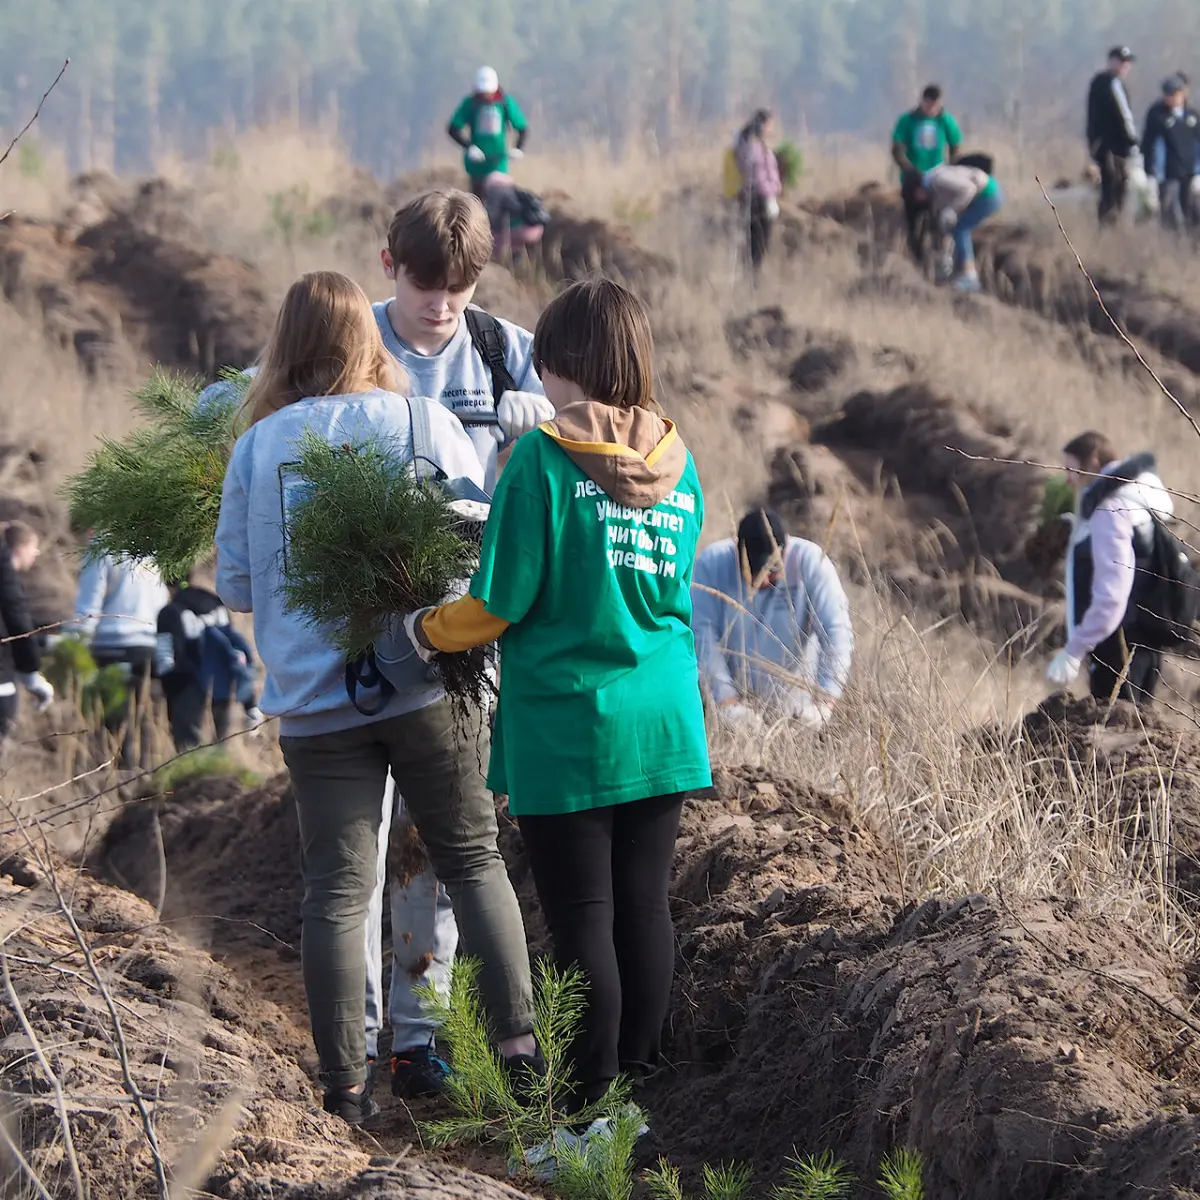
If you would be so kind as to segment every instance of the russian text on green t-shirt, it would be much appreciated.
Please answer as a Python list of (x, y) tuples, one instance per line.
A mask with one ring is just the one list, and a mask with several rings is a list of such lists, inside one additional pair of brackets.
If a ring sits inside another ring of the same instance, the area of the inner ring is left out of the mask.
[(923, 172), (941, 164), (947, 159), (947, 151), (954, 151), (962, 142), (961, 132), (953, 116), (945, 112), (930, 117), (917, 109), (905, 113), (898, 119), (893, 134), (893, 142), (902, 145), (912, 166)]
[(612, 501), (545, 432), (535, 431), (518, 440), (495, 491), (477, 572), (469, 590), (491, 613), (512, 623), (501, 639), (501, 683), (488, 776), (488, 787), (507, 796), (515, 815), (564, 813), (708, 787), (711, 780), (691, 621), (691, 579), (703, 513), (703, 497), (691, 456), (675, 489), (653, 508), (636, 508)]
[(508, 132), (510, 128), (518, 132), (525, 130), (527, 125), (525, 117), (516, 100), (505, 92), (494, 100), (487, 100), (474, 96), (465, 97), (452, 117), (451, 126), (456, 129), (469, 129), (472, 144), (484, 153), (484, 159), (480, 163), (465, 158), (466, 171), (473, 176), (484, 176), (496, 171), (507, 172), (509, 163)]

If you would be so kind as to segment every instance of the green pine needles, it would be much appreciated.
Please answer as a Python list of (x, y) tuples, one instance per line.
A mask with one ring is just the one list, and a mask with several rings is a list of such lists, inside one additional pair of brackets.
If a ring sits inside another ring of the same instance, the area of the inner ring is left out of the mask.
[(202, 381), (158, 368), (134, 397), (149, 421), (121, 440), (104, 439), (82, 472), (68, 479), (63, 488), (74, 528), (95, 531), (89, 548), (92, 553), (152, 561), (166, 579), (181, 578), (212, 554), (224, 478), (234, 438), (234, 423), (247, 377), (233, 371), (226, 376), (232, 385), (221, 398), (197, 411), (196, 402)]
[(925, 1200), (925, 1190), (921, 1154), (911, 1150), (902, 1149), (885, 1156), (880, 1171), (879, 1186), (889, 1200)]

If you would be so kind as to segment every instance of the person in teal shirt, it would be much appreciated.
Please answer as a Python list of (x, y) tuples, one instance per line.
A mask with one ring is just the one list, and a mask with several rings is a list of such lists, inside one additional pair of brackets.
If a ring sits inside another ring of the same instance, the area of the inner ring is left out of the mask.
[[(954, 162), (962, 143), (962, 133), (954, 117), (944, 109), (941, 87), (931, 83), (924, 90), (918, 106), (900, 116), (896, 123), (892, 137), (892, 157), (902, 174), (914, 171), (923, 174), (947, 161)], [(928, 206), (917, 205), (907, 193), (904, 197), (905, 214), (909, 251), (918, 262), (923, 259), (923, 244), (928, 222)]]
[(557, 415), (516, 443), (494, 493), (476, 574), (465, 598), (407, 616), (406, 630), (423, 659), (500, 639), (502, 669), (487, 785), (506, 795), (519, 827), (560, 967), (579, 966), (587, 981), (587, 1006), (571, 1051), (575, 1087), (567, 1112), (601, 1098), (619, 1072), (639, 1079), (657, 1066), (672, 984), (675, 945), (667, 891), (684, 795), (711, 787), (711, 777), (692, 623), (691, 580), (705, 506), (694, 463), (674, 424), (654, 412), (652, 340), (647, 310), (631, 292), (610, 280), (575, 283), (546, 308), (535, 332), (534, 360)]
[[(448, 124), (448, 132), (452, 139), (465, 149), (464, 164), (471, 192), (481, 199), (485, 199), (485, 183), (488, 176), (494, 173), (508, 174), (510, 160), (521, 158), (527, 131), (527, 121), (517, 101), (501, 88), (497, 72), (491, 66), (483, 66), (477, 73), (474, 92), (462, 100)], [(515, 146), (509, 147), (508, 136), (510, 129), (516, 132)]]

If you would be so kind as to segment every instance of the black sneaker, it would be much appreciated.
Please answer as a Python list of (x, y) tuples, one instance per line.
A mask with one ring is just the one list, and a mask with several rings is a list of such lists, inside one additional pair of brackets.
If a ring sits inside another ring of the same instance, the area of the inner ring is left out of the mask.
[(325, 1090), (323, 1101), (323, 1108), (325, 1112), (335, 1115), (352, 1127), (359, 1127), (380, 1114), (381, 1110), (372, 1097), (369, 1090), (354, 1092), (347, 1088)]
[(391, 1061), (391, 1089), (394, 1096), (408, 1098), (441, 1095), (444, 1091), (451, 1068), (427, 1046), (417, 1046), (393, 1054)]
[(514, 1096), (519, 1102), (528, 1103), (533, 1097), (537, 1084), (546, 1075), (546, 1062), (539, 1048), (533, 1055), (517, 1054), (503, 1058), (503, 1066), (509, 1077), (510, 1086)]

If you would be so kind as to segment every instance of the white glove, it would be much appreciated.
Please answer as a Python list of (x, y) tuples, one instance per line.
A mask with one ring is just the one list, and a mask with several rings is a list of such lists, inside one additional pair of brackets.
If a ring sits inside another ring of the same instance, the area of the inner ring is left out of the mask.
[(42, 712), (46, 711), (55, 700), (55, 688), (39, 671), (31, 674), (24, 674), (19, 677), (22, 686), (35, 698), (37, 711)]
[(1192, 177), (1189, 188), (1190, 195), (1194, 198), (1200, 198), (1200, 174)]
[(722, 726), (731, 731), (740, 731), (750, 733), (758, 732), (762, 727), (762, 718), (756, 711), (741, 703), (728, 704), (717, 709), (718, 720)]
[(1145, 196), (1149, 190), (1147, 176), (1139, 154), (1136, 159), (1131, 157), (1128, 175), (1130, 186), (1140, 195)]
[(778, 200), (774, 197), (767, 197), (765, 201), (765, 208), (766, 214), (770, 220), (774, 221), (780, 216), (780, 210)]
[(511, 161), (516, 161), (521, 159), (524, 157), (524, 153), (522, 149), (514, 146), (508, 150), (508, 156)]
[(438, 654), (437, 650), (427, 648), (419, 639), (416, 630), (417, 623), (433, 609), (427, 607), (406, 615), (404, 619), (404, 627), (406, 634), (422, 661), (430, 664)]
[(1046, 676), (1048, 682), (1059, 687), (1066, 687), (1075, 679), (1079, 672), (1082, 664), (1082, 660), (1070, 654), (1064, 648), (1056, 654), (1048, 666)]
[(958, 219), (958, 213), (951, 207), (945, 207), (939, 212), (937, 220), (940, 228), (944, 231), (951, 231), (956, 227)]
[(1148, 180), (1144, 194), (1146, 208), (1149, 213), (1154, 214), (1158, 213), (1160, 209), (1161, 195), (1161, 189), (1163, 185), (1157, 180), (1152, 181)]
[(555, 409), (545, 396), (533, 392), (507, 391), (501, 396), (496, 408), (497, 418), (504, 441), (512, 441), (554, 417)]
[(484, 161), (486, 157), (484, 150), (473, 144), (466, 149), (466, 158), (473, 163), (479, 163)]
[(253, 707), (246, 710), (244, 716), (244, 730), (252, 737), (257, 737), (266, 721), (266, 717), (258, 707)]
[(832, 707), (826, 703), (818, 700), (807, 690), (797, 688), (790, 692), (785, 706), (788, 716), (797, 721), (806, 728), (816, 731), (823, 729), (832, 715)]

